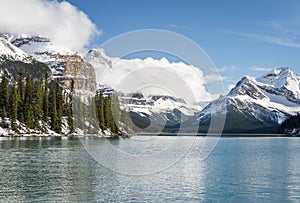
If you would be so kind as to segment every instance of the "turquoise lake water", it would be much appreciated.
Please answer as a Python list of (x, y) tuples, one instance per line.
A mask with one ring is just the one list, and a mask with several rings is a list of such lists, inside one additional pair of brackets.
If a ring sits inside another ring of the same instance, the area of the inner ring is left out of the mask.
[[(148, 137), (144, 138), (116, 139), (94, 138), (1, 138), (0, 143), (0, 202), (300, 202), (300, 138), (227, 138), (215, 139), (210, 144), (205, 138), (197, 137)], [(209, 143), (210, 147), (205, 148)]]

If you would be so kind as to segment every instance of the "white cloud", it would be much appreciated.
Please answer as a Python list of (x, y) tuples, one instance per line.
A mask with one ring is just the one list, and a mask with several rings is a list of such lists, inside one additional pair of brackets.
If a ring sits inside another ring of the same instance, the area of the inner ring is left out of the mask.
[(251, 70), (261, 72), (268, 72), (272, 70), (272, 68), (261, 67), (255, 66), (253, 66), (248, 69)]
[(238, 70), (238, 68), (234, 65), (227, 65), (225, 66), (224, 66), (220, 68), (217, 69), (219, 73), (220, 72), (233, 71)]
[[(108, 58), (112, 63), (112, 67), (111, 69), (101, 62), (94, 58), (90, 58), (89, 62), (93, 65), (96, 71), (97, 81), (99, 84), (103, 84), (125, 93), (140, 92), (146, 96), (151, 94), (158, 95), (156, 94), (169, 95), (178, 98), (183, 98), (187, 103), (192, 104), (203, 102), (208, 102), (219, 96), (223, 89), (218, 85), (221, 83), (213, 83), (207, 86), (207, 79), (213, 79), (221, 80), (217, 75), (204, 76), (203, 71), (197, 67), (191, 66), (181, 62), (175, 63), (171, 63), (165, 57), (159, 60), (151, 58), (141, 59), (131, 59), (131, 60), (115, 58)], [(103, 54), (103, 50), (99, 50)]]
[(74, 50), (79, 50), (89, 43), (92, 37), (100, 33), (95, 24), (93, 24), (87, 15), (66, 1), (60, 2), (56, 1), (42, 0), (0, 0), (0, 32), (7, 32), (17, 34), (35, 34), (44, 36), (50, 38), (54, 44), (62, 48), (66, 48)]
[(209, 74), (211, 75), (206, 75), (204, 76), (205, 82), (209, 83), (217, 81), (222, 81), (228, 79), (225, 77), (221, 76), (217, 74)]
[(278, 37), (278, 36), (267, 35), (254, 33), (237, 32), (233, 31), (223, 30), (223, 32), (234, 35), (244, 37), (250, 38), (266, 42), (272, 44), (283, 46), (296, 48), (300, 48), (300, 42), (296, 41), (297, 40), (295, 37), (291, 36)]
[(228, 85), (228, 91), (230, 91), (237, 85), (233, 84), (229, 84), (231, 85)]

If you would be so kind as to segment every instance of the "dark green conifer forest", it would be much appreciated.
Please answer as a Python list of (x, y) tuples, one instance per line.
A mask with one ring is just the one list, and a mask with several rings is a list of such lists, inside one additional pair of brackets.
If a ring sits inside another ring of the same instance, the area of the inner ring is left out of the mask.
[(35, 129), (38, 132), (46, 132), (45, 126), (49, 126), (51, 130), (59, 134), (62, 134), (63, 125), (67, 126), (68, 130), (67, 134), (71, 134), (76, 133), (76, 129), (81, 129), (86, 134), (96, 134), (100, 132), (110, 132), (116, 135), (121, 134), (118, 125), (120, 114), (119, 103), (112, 104), (112, 98), (117, 96), (104, 96), (95, 92), (95, 96), (89, 97), (87, 102), (82, 101), (78, 95), (74, 92), (74, 83), (73, 79), (70, 86), (67, 90), (62, 88), (61, 84), (52, 79), (47, 71), (44, 75), (42, 81), (34, 78), (29, 72), (25, 73), (24, 69), (20, 69), (16, 82), (10, 82), (8, 79), (9, 77), (6, 71), (3, 71), (0, 84), (0, 105), (1, 127), (10, 129), (16, 133), (19, 133), (20, 125), (25, 125), (28, 130), (28, 133)]
[(295, 129), (300, 129), (300, 114), (297, 115), (293, 116), (292, 116), (284, 121), (279, 128), (278, 133), (283, 134), (285, 134), (291, 132)]

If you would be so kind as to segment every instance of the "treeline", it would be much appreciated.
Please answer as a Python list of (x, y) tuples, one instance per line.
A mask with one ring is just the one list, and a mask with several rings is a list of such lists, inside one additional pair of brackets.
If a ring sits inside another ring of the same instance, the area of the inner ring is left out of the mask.
[[(0, 90), (0, 114), (2, 119), (1, 126), (4, 128), (11, 128), (14, 132), (18, 133), (20, 128), (20, 123), (25, 124), (27, 129), (35, 130), (42, 132), (46, 132), (46, 127), (44, 126), (49, 124), (51, 130), (52, 130), (59, 134), (62, 134), (63, 117), (66, 117), (69, 125), (69, 133), (74, 132), (71, 104), (72, 90), (68, 93), (62, 89), (62, 87), (56, 82), (50, 79), (48, 72), (46, 72), (43, 81), (35, 80), (28, 72), (25, 76), (24, 69), (21, 69), (17, 81), (9, 83), (7, 74), (5, 70), (1, 77)], [(8, 117), (10, 122), (5, 122)]]
[(121, 131), (119, 127), (120, 122), (121, 112), (118, 101), (117, 96), (113, 95), (108, 96), (104, 96), (100, 93), (96, 93), (96, 95), (91, 97), (85, 97), (88, 101), (82, 103), (81, 95), (75, 95), (73, 99), (73, 110), (75, 126), (83, 130), (84, 130), (83, 134), (96, 134), (100, 131), (105, 134), (105, 131), (110, 132), (114, 135), (121, 135)]
[(99, 93), (89, 96), (82, 97), (74, 92), (74, 81), (70, 81), (70, 88), (65, 91), (59, 83), (51, 79), (48, 72), (45, 73), (42, 81), (33, 78), (31, 74), (25, 72), (21, 68), (16, 82), (9, 82), (7, 73), (4, 71), (1, 77), (0, 88), (0, 110), (1, 122), (0, 124), (2, 128), (9, 128), (18, 133), (24, 124), (28, 133), (33, 130), (47, 133), (48, 128), (59, 134), (63, 134), (63, 126), (65, 120), (68, 134), (75, 133), (75, 128), (83, 130), (83, 134), (98, 134), (100, 131), (109, 133), (110, 132), (117, 136), (121, 134), (119, 126), (122, 112), (119, 106), (119, 102), (117, 96), (104, 96)]
[(97, 121), (100, 128), (103, 132), (105, 129), (109, 129), (114, 133), (119, 133), (118, 124), (120, 120), (120, 115), (119, 102), (117, 101), (117, 97), (112, 95), (110, 96), (105, 97), (101, 94), (97, 93), (94, 102), (95, 102), (96, 114)]
[(278, 133), (283, 134), (290, 133), (295, 129), (300, 129), (300, 114), (297, 115), (293, 116), (292, 116), (283, 122), (279, 128)]

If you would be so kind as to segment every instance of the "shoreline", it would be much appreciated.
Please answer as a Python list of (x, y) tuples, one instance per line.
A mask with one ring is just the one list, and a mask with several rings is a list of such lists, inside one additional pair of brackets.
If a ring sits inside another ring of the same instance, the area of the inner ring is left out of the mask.
[(198, 137), (219, 138), (260, 138), (258, 137), (265, 138), (277, 138), (275, 137), (281, 138), (285, 138), (300, 137), (300, 135), (298, 134), (251, 134), (247, 133), (231, 134), (220, 134), (222, 135), (214, 134), (209, 134), (211, 135), (203, 134), (195, 134), (197, 135), (189, 134), (171, 134), (173, 133), (159, 134), (144, 133), (142, 134), (129, 134), (121, 136), (117, 135), (110, 135), (112, 136), (96, 134), (92, 135), (86, 135), (72, 134), (68, 135), (50, 134), (18, 134), (0, 135), (0, 138), (35, 138), (33, 137), (40, 138), (76, 138), (89, 137), (110, 138), (120, 138), (141, 137), (145, 137), (149, 136), (154, 137), (152, 136), (163, 137)]

